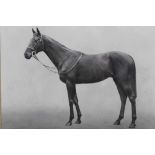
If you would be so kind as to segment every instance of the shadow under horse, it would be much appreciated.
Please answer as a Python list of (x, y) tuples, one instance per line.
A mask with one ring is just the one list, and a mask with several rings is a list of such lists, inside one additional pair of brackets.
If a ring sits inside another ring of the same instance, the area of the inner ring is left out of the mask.
[(90, 55), (85, 54), (81, 52), (75, 51), (70, 49), (49, 37), (41, 34), (38, 28), (36, 31), (32, 28), (33, 36), (24, 54), (26, 59), (30, 59), (34, 55), (33, 52), (35, 52), (35, 56), (39, 52), (44, 51), (45, 53), (53, 63), (57, 69), (61, 81), (65, 83), (67, 88), (69, 101), (70, 112), (69, 121), (65, 124), (68, 126), (72, 126), (72, 121), (74, 117), (73, 105), (75, 105), (77, 113), (77, 117), (76, 124), (81, 124), (81, 112), (79, 107), (77, 95), (76, 90), (76, 84), (89, 83), (93, 83), (101, 81), (111, 77), (114, 81), (116, 85), (120, 96), (121, 102), (121, 106), (120, 113), (118, 118), (113, 125), (120, 125), (121, 120), (124, 118), (124, 114), (127, 97), (128, 97), (131, 103), (132, 111), (132, 121), (129, 127), (134, 129), (136, 125), (135, 122), (137, 117), (136, 114), (136, 99), (137, 95), (136, 90), (136, 70), (135, 63), (132, 57), (124, 53), (120, 52), (109, 52), (100, 54)]

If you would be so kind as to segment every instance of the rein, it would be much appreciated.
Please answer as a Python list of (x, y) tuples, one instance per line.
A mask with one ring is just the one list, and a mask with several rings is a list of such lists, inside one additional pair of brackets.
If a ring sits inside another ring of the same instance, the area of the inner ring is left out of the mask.
[[(36, 45), (33, 47), (27, 47), (33, 50), (32, 55), (32, 57), (36, 60), (43, 66), (48, 70), (56, 74), (59, 73), (56, 68), (52, 66), (48, 66), (41, 62), (37, 56), (36, 49)], [(73, 70), (80, 60), (82, 58), (83, 54), (81, 52), (81, 54), (73, 66), (67, 70), (62, 72), (63, 73), (68, 73)], [(44, 47), (44, 43), (41, 35), (41, 41)]]
[(55, 67), (51, 67), (44, 64), (40, 61), (36, 55), (36, 51), (33, 51), (32, 53), (32, 57), (36, 60), (43, 66), (48, 70), (56, 74), (57, 73), (59, 72), (55, 70), (57, 69)]
[[(36, 60), (43, 66), (48, 70), (56, 74), (57, 72), (58, 74), (58, 72), (55, 67), (49, 66), (46, 65), (41, 62), (36, 55), (36, 51), (33, 51), (32, 53), (32, 57)], [(82, 57), (83, 55), (82, 52), (78, 59), (75, 63), (69, 70), (62, 72), (63, 73), (68, 73), (73, 70), (80, 60)]]

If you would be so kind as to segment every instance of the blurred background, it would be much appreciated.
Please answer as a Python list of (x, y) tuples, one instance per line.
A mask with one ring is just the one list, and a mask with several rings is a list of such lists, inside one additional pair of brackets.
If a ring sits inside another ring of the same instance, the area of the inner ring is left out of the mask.
[[(32, 27), (1, 27), (1, 78), (2, 100), (2, 108), (3, 128), (63, 128), (67, 129), (78, 128), (119, 128), (117, 129), (128, 128), (131, 121), (131, 105), (129, 101), (127, 101), (125, 113), (125, 117), (120, 126), (114, 126), (113, 123), (118, 117), (120, 109), (120, 99), (115, 85), (112, 79), (108, 79), (99, 83), (89, 84), (77, 85), (77, 92), (80, 106), (82, 113), (82, 124), (78, 125), (74, 124), (70, 127), (66, 127), (65, 124), (68, 120), (69, 116), (69, 106), (66, 87), (59, 79), (58, 75), (50, 72), (33, 59), (27, 60), (24, 57), (24, 53), (32, 36)], [(136, 63), (137, 73), (137, 90), (138, 94), (137, 101), (137, 128), (155, 128), (155, 89), (154, 84), (155, 74), (154, 70), (155, 66), (155, 27), (123, 27), (119, 26), (107, 27), (64, 27), (39, 27), (41, 33), (46, 34), (69, 48), (81, 51), (88, 54), (100, 53), (110, 51), (121, 51), (127, 53), (133, 57)], [(39, 53), (38, 56), (45, 64), (52, 65), (52, 64), (44, 53)], [(76, 112), (74, 109), (76, 119)]]

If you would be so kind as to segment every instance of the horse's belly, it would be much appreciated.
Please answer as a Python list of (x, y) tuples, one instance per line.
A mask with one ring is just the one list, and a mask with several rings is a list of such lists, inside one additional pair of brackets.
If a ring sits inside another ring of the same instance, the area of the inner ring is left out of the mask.
[(80, 84), (81, 83), (94, 83), (102, 81), (106, 79), (107, 77), (108, 79), (108, 76), (102, 77), (98, 77), (90, 75), (92, 76), (90, 77), (79, 77), (76, 79), (76, 83)]

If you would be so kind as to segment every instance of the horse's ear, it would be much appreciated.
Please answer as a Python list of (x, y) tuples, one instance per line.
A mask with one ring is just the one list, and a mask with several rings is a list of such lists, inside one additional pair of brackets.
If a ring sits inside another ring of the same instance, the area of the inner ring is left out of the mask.
[(36, 33), (34, 29), (32, 27), (32, 31), (34, 35)]
[(41, 35), (41, 34), (38, 28), (35, 29), (37, 29), (37, 33), (40, 37)]

